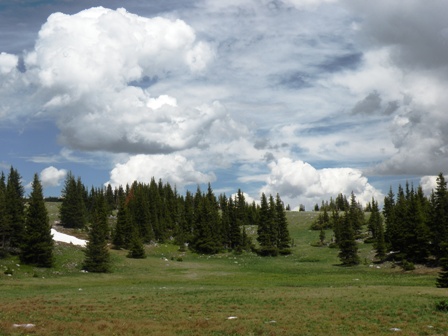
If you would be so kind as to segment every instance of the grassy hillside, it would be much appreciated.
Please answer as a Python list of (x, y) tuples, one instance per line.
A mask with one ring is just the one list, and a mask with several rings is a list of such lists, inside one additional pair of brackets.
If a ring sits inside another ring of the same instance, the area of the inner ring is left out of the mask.
[[(442, 335), (448, 333), (448, 315), (435, 310), (435, 303), (448, 297), (448, 291), (434, 287), (437, 270), (418, 267), (415, 271), (406, 272), (388, 265), (374, 265), (369, 262), (372, 255), (372, 245), (360, 244), (360, 254), (364, 263), (356, 267), (346, 268), (338, 266), (337, 250), (310, 246), (318, 240), (319, 233), (308, 229), (311, 222), (318, 214), (310, 212), (299, 213), (289, 212), (290, 233), (295, 242), (292, 255), (273, 258), (262, 258), (250, 253), (240, 255), (228, 254), (209, 256), (178, 252), (176, 246), (168, 244), (147, 247), (148, 258), (143, 260), (127, 259), (125, 251), (112, 251), (113, 274), (90, 274), (81, 272), (83, 253), (80, 248), (60, 243), (56, 248), (57, 264), (54, 269), (48, 270), (19, 265), (16, 259), (0, 260), (0, 269), (14, 269), (14, 273), (11, 277), (0, 272), (0, 335), (275, 335), (390, 335), (397, 328), (405, 335)], [(28, 329), (12, 325), (27, 323), (36, 325)], [(332, 236), (328, 230), (327, 239)]]

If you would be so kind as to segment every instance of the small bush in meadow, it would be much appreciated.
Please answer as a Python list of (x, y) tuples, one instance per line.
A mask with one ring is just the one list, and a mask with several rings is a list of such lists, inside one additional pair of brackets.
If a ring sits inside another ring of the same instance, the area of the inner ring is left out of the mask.
[(403, 260), (402, 267), (402, 268), (404, 271), (408, 271), (415, 270), (415, 266), (414, 263), (410, 262), (406, 260)]
[(440, 301), (436, 303), (436, 310), (439, 311), (444, 312), (448, 312), (448, 300), (440, 300)]

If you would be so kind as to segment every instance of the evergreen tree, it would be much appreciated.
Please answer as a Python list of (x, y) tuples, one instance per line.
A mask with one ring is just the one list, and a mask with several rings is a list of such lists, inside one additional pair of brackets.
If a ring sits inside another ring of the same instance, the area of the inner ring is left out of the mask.
[(225, 194), (219, 195), (219, 204), (221, 212), (221, 241), (225, 249), (231, 249), (230, 226), (231, 216), (233, 215), (230, 207), (233, 206), (233, 201), (231, 201), (231, 198), (228, 200)]
[(79, 177), (77, 181), (70, 171), (66, 177), (65, 183), (62, 192), (63, 201), (62, 201), (60, 209), (60, 215), (61, 225), (67, 228), (76, 228), (80, 229), (85, 228), (87, 221), (87, 214), (86, 205), (84, 199), (84, 187)]
[(334, 233), (334, 242), (337, 246), (338, 245), (341, 239), (341, 230), (343, 219), (340, 215), (339, 217), (339, 211), (335, 210), (333, 210), (331, 218), (332, 225)]
[(369, 218), (367, 222), (367, 226), (370, 233), (373, 239), (376, 240), (378, 236), (379, 227), (382, 221), (382, 220), (381, 216), (379, 212), (378, 204), (372, 197), (372, 200), (370, 204), (369, 202), (370, 209), (369, 209), (371, 213)]
[(396, 231), (395, 212), (395, 196), (391, 187), (388, 194), (384, 200), (383, 213), (385, 220), (385, 239), (386, 245), (391, 250), (393, 245), (392, 241)]
[(124, 195), (119, 201), (119, 205), (117, 215), (117, 220), (115, 228), (113, 235), (112, 242), (115, 249), (128, 248), (130, 244), (131, 239), (130, 234), (134, 231), (130, 223), (128, 212), (125, 202)]
[(156, 223), (152, 223), (151, 220), (152, 219), (156, 221), (157, 216), (151, 216), (151, 215), (148, 197), (148, 192), (145, 191), (144, 185), (134, 182), (132, 186), (129, 194), (127, 198), (127, 203), (131, 225), (132, 226), (137, 228), (139, 236), (142, 238), (143, 242), (149, 242), (155, 239), (155, 234), (153, 229), (153, 225), (155, 226), (159, 225)]
[(108, 214), (112, 214), (112, 211), (116, 209), (116, 205), (114, 193), (111, 185), (109, 183), (106, 188), (106, 195), (105, 193), (107, 208)]
[(402, 254), (406, 260), (419, 263), (424, 263), (430, 254), (429, 237), (429, 230), (427, 226), (424, 199), (416, 194), (412, 188), (409, 192), (407, 199), (408, 204), (407, 209), (407, 221), (403, 236), (405, 242), (403, 247)]
[(95, 197), (92, 215), (92, 220), (85, 252), (85, 257), (83, 269), (84, 269), (90, 272), (95, 272), (104, 273), (110, 271), (110, 255), (107, 243), (108, 228), (107, 215), (107, 207), (104, 195), (101, 193)]
[(280, 198), (279, 194), (277, 194), (276, 197), (275, 210), (276, 208), (276, 218), (275, 218), (277, 226), (278, 233), (277, 238), (277, 246), (279, 250), (280, 254), (291, 254), (290, 245), (290, 240), (291, 242), (288, 226), (285, 209), (283, 203)]
[(176, 242), (180, 247), (181, 251), (185, 248), (185, 244), (191, 243), (192, 238), (194, 222), (194, 198), (191, 192), (187, 191), (185, 197), (184, 201), (182, 202), (181, 207), (182, 216), (180, 216), (180, 221), (177, 234), (176, 232)]
[(262, 193), (260, 205), (259, 222), (257, 232), (257, 240), (260, 246), (259, 253), (262, 255), (271, 255), (275, 254), (274, 242), (274, 238), (272, 235), (271, 229), (273, 225), (273, 220), (268, 202), (266, 195)]
[(437, 178), (437, 185), (434, 194), (433, 202), (432, 207), (432, 217), (430, 223), (430, 236), (432, 243), (432, 251), (435, 257), (438, 259), (444, 258), (443, 243), (448, 241), (448, 200), (447, 183), (442, 173), (440, 173)]
[(358, 265), (360, 261), (358, 254), (358, 249), (357, 244), (355, 238), (355, 233), (353, 225), (350, 220), (353, 218), (349, 214), (345, 214), (342, 218), (339, 235), (340, 235), (340, 240), (338, 244), (340, 249), (339, 258), (343, 266), (351, 266)]
[(238, 202), (236, 205), (231, 197), (228, 203), (228, 208), (229, 226), (230, 224), (229, 231), (230, 245), (231, 249), (236, 250), (241, 250), (242, 238), (240, 226), (240, 223), (242, 223), (241, 218), (239, 218), (239, 209)]
[(20, 259), (22, 263), (42, 267), (52, 267), (53, 263), (53, 251), (54, 243), (48, 216), (44, 201), (42, 187), (37, 174), (35, 174), (32, 186), (32, 190), (29, 201), (29, 205), (26, 212), (26, 221), (25, 232), (20, 255)]
[(130, 249), (128, 254), (127, 255), (128, 258), (141, 259), (147, 258), (146, 257), (146, 253), (142, 241), (138, 235), (136, 228), (133, 229), (131, 240), (130, 243)]
[(21, 177), (18, 172), (18, 171), (11, 167), (10, 172), (8, 176), (6, 188), (5, 213), (6, 211), (5, 222), (6, 233), (9, 247), (15, 252), (19, 250), (22, 243), (25, 229), (25, 215), (23, 198), (24, 194), (24, 189), (21, 183)]
[(197, 253), (212, 254), (220, 252), (221, 246), (220, 242), (216, 239), (218, 232), (216, 232), (218, 215), (217, 211), (216, 198), (214, 201), (209, 187), (209, 191), (207, 195), (203, 195), (198, 187), (195, 197), (195, 213), (194, 235), (190, 245), (190, 248)]
[(437, 279), (436, 280), (436, 284), (438, 288), (448, 288), (448, 243), (444, 242), (441, 246), (441, 255), (443, 255), (444, 256), (440, 258), (439, 262), (441, 266), (441, 270)]
[(371, 207), (371, 214), (368, 221), (368, 227), (371, 232), (372, 236), (374, 240), (374, 247), (376, 251), (376, 257), (383, 261), (386, 255), (386, 249), (384, 233), (383, 221), (381, 215), (379, 211), (378, 203), (372, 198)]
[(362, 226), (363, 226), (365, 221), (364, 214), (361, 207), (360, 206), (356, 201), (356, 199), (354, 194), (352, 191), (350, 201), (350, 206), (349, 206), (347, 215), (349, 216), (349, 220), (356, 236), (359, 236), (362, 230)]
[(6, 187), (5, 176), (3, 172), (1, 172), (0, 177), (0, 258), (1, 258), (7, 255), (6, 247), (7, 243), (7, 238), (9, 241), (9, 231), (7, 226), (6, 213)]
[(320, 245), (324, 245), (325, 237), (325, 232), (323, 228), (320, 229), (319, 237)]

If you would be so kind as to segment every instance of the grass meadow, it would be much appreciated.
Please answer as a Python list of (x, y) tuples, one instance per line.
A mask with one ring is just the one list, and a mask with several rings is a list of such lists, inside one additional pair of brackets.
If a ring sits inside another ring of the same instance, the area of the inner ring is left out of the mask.
[[(372, 264), (372, 245), (360, 244), (360, 255), (364, 263), (355, 267), (341, 267), (337, 257), (338, 249), (310, 246), (319, 240), (319, 232), (308, 229), (317, 212), (288, 212), (290, 233), (295, 243), (292, 255), (273, 258), (263, 258), (251, 253), (236, 255), (232, 253), (208, 256), (179, 252), (176, 246), (169, 244), (147, 246), (148, 258), (141, 260), (127, 259), (125, 251), (111, 251), (114, 271), (109, 274), (81, 273), (81, 266), (84, 256), (81, 248), (60, 243), (55, 247), (56, 265), (54, 269), (40, 269), (18, 264), (18, 260), (13, 258), (0, 261), (0, 335), (229, 335), (389, 335), (397, 333), (404, 335), (448, 335), (448, 314), (435, 309), (435, 303), (448, 298), (448, 290), (434, 287), (438, 270), (421, 267), (406, 272), (390, 264), (382, 265)], [(50, 220), (57, 220), (57, 212), (50, 203)], [(2, 274), (6, 268), (13, 270), (13, 275)], [(327, 239), (331, 239), (332, 231), (326, 231)], [(34, 324), (26, 329), (23, 324)]]

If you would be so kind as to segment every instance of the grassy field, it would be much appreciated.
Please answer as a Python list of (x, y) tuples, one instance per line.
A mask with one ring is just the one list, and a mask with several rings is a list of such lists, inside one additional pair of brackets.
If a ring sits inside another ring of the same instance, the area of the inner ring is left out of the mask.
[[(0, 335), (318, 335), (388, 335), (396, 333), (403, 335), (448, 335), (448, 314), (435, 310), (435, 303), (448, 297), (448, 290), (435, 288), (437, 270), (420, 267), (409, 273), (391, 265), (375, 265), (371, 263), (372, 245), (360, 244), (361, 265), (349, 268), (339, 267), (336, 249), (314, 247), (310, 245), (318, 240), (319, 232), (307, 230), (317, 213), (308, 212), (301, 213), (289, 212), (288, 216), (291, 234), (295, 242), (292, 255), (274, 258), (262, 258), (250, 253), (240, 255), (226, 254), (207, 256), (178, 252), (176, 246), (168, 244), (147, 247), (148, 258), (143, 260), (127, 259), (125, 251), (112, 251), (113, 274), (90, 274), (81, 272), (83, 253), (81, 249), (70, 245), (60, 244), (56, 246), (57, 264), (53, 270), (40, 269), (18, 264), (17, 259), (0, 260)], [(15, 270), (12, 276), (3, 275), (6, 268)], [(13, 325), (33, 323), (32, 329)], [(54, 209), (49, 212), (53, 220), (58, 219)], [(327, 240), (332, 236), (327, 230)]]

